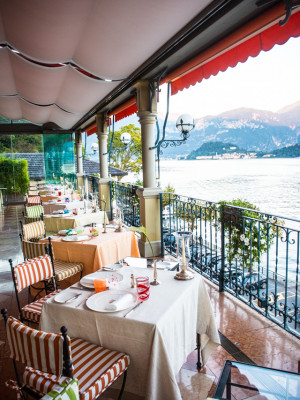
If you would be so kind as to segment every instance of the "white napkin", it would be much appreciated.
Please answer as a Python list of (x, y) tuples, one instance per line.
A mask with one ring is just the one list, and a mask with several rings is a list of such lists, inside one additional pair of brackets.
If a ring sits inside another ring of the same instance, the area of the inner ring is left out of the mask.
[(130, 305), (131, 302), (132, 304), (132, 295), (128, 293), (122, 295), (113, 302), (112, 303), (108, 303), (105, 307), (105, 310), (111, 311), (115, 311), (124, 307), (125, 306)]
[(94, 281), (96, 278), (95, 274), (94, 276), (87, 276), (81, 279), (81, 282), (84, 284), (93, 285), (94, 283)]

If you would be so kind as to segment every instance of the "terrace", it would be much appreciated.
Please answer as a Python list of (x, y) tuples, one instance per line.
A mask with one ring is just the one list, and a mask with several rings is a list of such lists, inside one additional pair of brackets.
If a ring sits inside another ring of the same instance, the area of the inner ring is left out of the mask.
[[(183, 8), (181, 1), (148, 2), (130, 7), (119, 0), (115, 8), (95, 2), (76, 1), (71, 14), (67, 1), (53, 1), (51, 7), (15, 0), (0, 5), (2, 20), (0, 55), (5, 77), (1, 90), (0, 115), (9, 120), (0, 124), (1, 135), (44, 134), (45, 179), (53, 184), (53, 176), (68, 178), (78, 187), (83, 187), (87, 199), (91, 193), (106, 201), (109, 218), (114, 216), (113, 199), (123, 211), (123, 224), (145, 227), (151, 242), (151, 247), (142, 234), (139, 238), (139, 249), (142, 256), (149, 257), (153, 248), (156, 256), (181, 256), (182, 250), (171, 234), (175, 231), (190, 231), (193, 235), (188, 249), (191, 253), (189, 267), (205, 279), (220, 334), (221, 344), (211, 355), (206, 365), (198, 371), (196, 367), (196, 351), (191, 354), (176, 377), (183, 399), (200, 399), (212, 396), (225, 359), (231, 359), (294, 372), (299, 371), (299, 222), (264, 214), (233, 206), (220, 208), (211, 202), (162, 193), (156, 182), (156, 164), (159, 154), (156, 122), (159, 86), (167, 82), (172, 95), (223, 70), (271, 48), (276, 43), (284, 43), (291, 37), (300, 36), (300, 11), (296, 3), (290, 10), (284, 1), (212, 1), (200, 2), (191, 0)], [(143, 170), (143, 187), (113, 184), (109, 171), (109, 132), (113, 123), (136, 112), (140, 120)], [(22, 261), (18, 233), (23, 205), (4, 205), (1, 211), (1, 306), (7, 307), (12, 315), (17, 315), (7, 258), (13, 258), (15, 263)], [(84, 175), (82, 158), (82, 132), (98, 133), (100, 178)], [(14, 376), (7, 363), (8, 352), (2, 323), (1, 328), (1, 391), (7, 399), (14, 396), (3, 385), (4, 379)], [(279, 274), (278, 254), (285, 252), (285, 274)], [(236, 232), (244, 239), (238, 241), (239, 253), (236, 249)], [(127, 392), (123, 398), (138, 400)], [(75, 171), (74, 141), (76, 150), (77, 175)], [(116, 395), (108, 390), (103, 398)]]

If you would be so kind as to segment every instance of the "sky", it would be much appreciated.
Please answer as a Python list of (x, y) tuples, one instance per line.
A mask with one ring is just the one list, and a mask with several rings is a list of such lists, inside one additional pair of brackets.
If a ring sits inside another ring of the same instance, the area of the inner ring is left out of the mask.
[[(175, 95), (170, 97), (170, 113), (178, 114), (190, 113), (195, 119), (209, 115), (216, 115), (222, 112), (242, 107), (261, 109), (275, 112), (284, 107), (300, 100), (300, 38), (290, 38), (284, 45), (276, 45), (268, 52), (262, 52), (256, 57), (249, 57), (245, 63), (239, 63), (233, 68), (228, 68), (225, 72), (221, 72)], [(166, 85), (163, 85), (158, 108), (159, 114), (165, 115), (166, 110)]]

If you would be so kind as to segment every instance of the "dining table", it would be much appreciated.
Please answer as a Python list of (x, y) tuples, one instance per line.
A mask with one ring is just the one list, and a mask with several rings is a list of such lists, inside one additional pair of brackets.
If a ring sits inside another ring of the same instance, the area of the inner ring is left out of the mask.
[[(138, 299), (136, 288), (131, 288), (132, 274), (136, 277), (147, 277), (153, 281), (153, 270), (124, 266), (110, 273), (120, 276), (116, 286), (102, 292), (96, 293), (78, 283), (62, 292), (60, 298), (54, 297), (43, 304), (40, 326), (41, 330), (48, 332), (58, 332), (63, 325), (67, 326), (69, 337), (79, 337), (98, 345), (111, 349), (127, 353), (130, 357), (130, 362), (125, 391), (140, 396), (146, 400), (178, 400), (182, 399), (179, 387), (176, 380), (176, 375), (196, 345), (196, 334), (200, 335), (202, 363), (205, 364), (212, 353), (220, 343), (216, 322), (207, 289), (204, 280), (199, 274), (194, 273), (194, 279), (183, 281), (174, 279), (175, 271), (162, 270), (158, 272), (159, 285), (150, 287), (150, 294), (149, 299), (142, 302)], [(121, 295), (132, 296), (127, 304), (119, 302), (119, 308), (111, 312), (109, 305)], [(108, 271), (99, 270), (89, 277), (107, 277)], [(112, 387), (119, 388), (120, 382), (116, 381)], [(75, 299), (65, 302), (75, 295), (79, 295)]]
[[(54, 211), (64, 210), (65, 209), (69, 210), (80, 209), (84, 209), (84, 201), (80, 200), (67, 201), (67, 202), (63, 200), (63, 201), (56, 202), (58, 201), (52, 202), (43, 202), (44, 214), (53, 214)], [(87, 205), (91, 207), (91, 202)]]
[(65, 198), (73, 199), (80, 199), (80, 197), (81, 197), (79, 193), (67, 194), (63, 194), (62, 192), (59, 196), (57, 191), (53, 193), (43, 194), (41, 194), (41, 199), (43, 203), (46, 202), (57, 200), (64, 201)]
[(92, 209), (87, 209), (87, 212), (80, 212), (75, 216), (71, 210), (67, 213), (57, 214), (53, 214), (49, 215), (45, 214), (43, 218), (45, 224), (46, 232), (52, 233), (56, 233), (62, 230), (71, 229), (76, 227), (89, 225), (93, 223), (94, 224), (104, 224), (104, 220), (107, 225), (109, 221), (106, 212), (102, 211), (92, 212)]
[[(116, 232), (114, 226), (108, 226), (106, 229), (106, 233), (102, 233), (104, 228), (99, 228), (99, 235), (95, 237), (91, 236), (90, 228), (84, 228), (82, 235), (79, 235), (79, 241), (69, 241), (72, 236), (52, 236), (51, 241), (55, 258), (61, 260), (71, 262), (80, 262), (84, 265), (83, 276), (98, 270), (104, 266), (110, 264), (112, 264), (128, 256), (136, 257), (140, 257), (137, 240), (134, 232), (128, 231)], [(40, 242), (47, 242), (48, 238), (40, 239)], [(80, 241), (80, 237), (86, 238), (84, 240)], [(76, 235), (73, 236), (75, 239)]]

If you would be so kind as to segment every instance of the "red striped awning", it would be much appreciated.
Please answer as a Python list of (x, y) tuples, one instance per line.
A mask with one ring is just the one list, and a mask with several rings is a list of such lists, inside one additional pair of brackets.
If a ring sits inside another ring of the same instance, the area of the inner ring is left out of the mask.
[[(250, 57), (256, 57), (262, 51), (269, 51), (276, 44), (282, 45), (287, 42), (290, 37), (300, 37), (300, 10), (291, 16), (287, 24), (281, 27), (278, 23), (278, 19), (270, 26), (264, 30), (261, 28), (259, 32), (255, 34), (251, 33), (241, 39), (236, 40), (240, 33), (236, 32), (226, 38), (215, 46), (215, 54), (213, 54), (214, 49), (210, 49), (203, 54), (196, 57), (188, 63), (182, 66), (165, 78), (163, 83), (167, 81), (171, 81), (171, 94), (173, 95), (182, 90), (202, 81), (203, 79), (207, 79), (213, 75), (217, 75), (220, 71), (224, 72), (229, 67), (234, 67), (240, 62), (244, 62)], [(241, 37), (247, 32), (247, 26), (242, 28)]]

